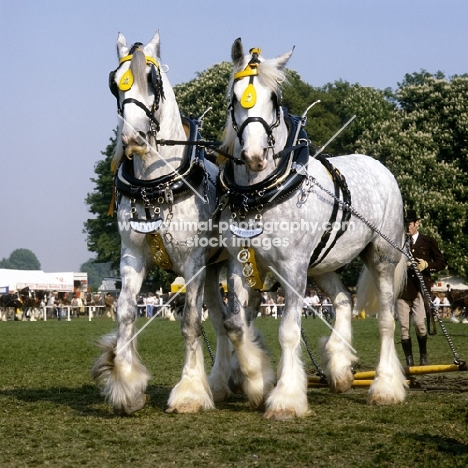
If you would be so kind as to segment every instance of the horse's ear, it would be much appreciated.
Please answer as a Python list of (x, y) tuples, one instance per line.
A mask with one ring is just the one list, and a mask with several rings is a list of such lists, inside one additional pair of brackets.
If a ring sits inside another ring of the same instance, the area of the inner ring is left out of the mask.
[(125, 36), (121, 33), (119, 31), (117, 41), (117, 51), (119, 59), (127, 55), (128, 55), (129, 49), (127, 45)]
[(272, 60), (275, 64), (276, 62), (276, 67), (281, 70), (285, 67), (294, 50), (295, 46), (290, 50), (290, 51), (286, 53), (279, 56)]
[(232, 47), (231, 54), (232, 60), (235, 66), (235, 67), (240, 68), (243, 66), (244, 56), (243, 47), (242, 43), (241, 38), (237, 38), (234, 42)]
[(152, 39), (149, 44), (145, 46), (144, 50), (146, 55), (151, 56), (155, 58), (160, 58), (160, 40), (159, 31), (157, 31)]

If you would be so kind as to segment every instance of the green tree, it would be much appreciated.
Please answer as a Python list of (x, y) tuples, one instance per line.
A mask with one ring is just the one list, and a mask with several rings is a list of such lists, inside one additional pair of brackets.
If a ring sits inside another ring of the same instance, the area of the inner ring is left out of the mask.
[(465, 253), (468, 247), (467, 202), (468, 194), (467, 190), (468, 112), (468, 76), (455, 77), (450, 80), (443, 78), (440, 73), (433, 75), (424, 72), (407, 76), (395, 94), (396, 106), (387, 117), (369, 124), (368, 129), (363, 132), (356, 143), (357, 148), (363, 152), (374, 156), (387, 166), (397, 179), (407, 208), (415, 209), (423, 217), (421, 230), (435, 237), (443, 250), (452, 271), (464, 276), (468, 271), (468, 257)]
[(104, 159), (97, 162), (94, 169), (96, 176), (91, 179), (95, 186), (94, 191), (86, 196), (85, 202), (88, 206), (88, 209), (95, 217), (88, 219), (84, 225), (84, 231), (87, 235), (87, 240), (88, 250), (97, 254), (96, 263), (110, 263), (112, 268), (118, 269), (120, 256), (120, 236), (119, 236), (116, 216), (112, 216), (108, 215), (109, 209), (112, 205), (114, 185), (113, 184), (113, 175), (110, 168), (113, 153), (115, 148), (116, 140), (116, 132), (114, 129), (114, 135), (103, 153)]
[(232, 71), (232, 64), (227, 62), (223, 62), (213, 66), (202, 72), (197, 74), (197, 78), (187, 83), (174, 86), (174, 90), (178, 104), (182, 114), (200, 117), (209, 107), (213, 108), (206, 115), (203, 123), (202, 136), (207, 140), (221, 140), (224, 125), (227, 119), (227, 90), (229, 81)]
[[(320, 149), (341, 126), (336, 104), (335, 97), (325, 88), (315, 88), (303, 81), (298, 73), (291, 70), (287, 70), (287, 81), (282, 87), (283, 92), (282, 103), (291, 115), (303, 115), (307, 108), (316, 101), (320, 101), (311, 108), (307, 113), (307, 121), (305, 129), (314, 146)], [(335, 139), (325, 150), (325, 152), (335, 153), (339, 153), (339, 147)]]
[(13, 250), (8, 259), (3, 258), (0, 262), (0, 268), (10, 269), (27, 270), (41, 270), (41, 265), (35, 254), (31, 250), (23, 248)]
[(81, 265), (79, 272), (86, 272), (88, 275), (88, 285), (92, 291), (97, 291), (102, 282), (103, 278), (112, 276), (112, 270), (110, 262), (106, 263), (98, 263), (93, 259), (89, 259), (88, 261)]

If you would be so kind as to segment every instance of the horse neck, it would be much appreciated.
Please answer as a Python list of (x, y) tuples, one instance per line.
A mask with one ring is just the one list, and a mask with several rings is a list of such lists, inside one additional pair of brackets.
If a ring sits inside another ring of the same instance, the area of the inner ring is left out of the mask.
[(166, 98), (161, 101), (159, 110), (156, 116), (160, 124), (160, 130), (156, 133), (156, 138), (152, 137), (148, 139), (149, 145), (149, 149), (145, 156), (134, 156), (134, 171), (137, 178), (144, 180), (151, 180), (171, 173), (178, 168), (182, 161), (185, 151), (185, 147), (179, 145), (169, 146), (165, 146), (157, 145), (156, 140), (186, 140), (186, 136), (182, 122), (180, 112), (172, 88), (166, 83), (165, 90)]
[[(274, 156), (280, 151), (284, 149), (288, 138), (288, 129), (281, 109), (280, 120), (280, 124), (272, 131), (275, 139), (275, 145), (267, 151), (266, 159), (267, 161), (267, 165), (265, 169), (259, 172), (253, 172), (248, 169), (246, 164), (234, 164), (234, 178), (237, 185), (246, 186), (257, 184), (262, 182), (270, 176), (276, 170), (279, 163), (279, 159), (274, 159)], [(241, 147), (236, 152), (235, 157), (240, 159), (241, 155)]]

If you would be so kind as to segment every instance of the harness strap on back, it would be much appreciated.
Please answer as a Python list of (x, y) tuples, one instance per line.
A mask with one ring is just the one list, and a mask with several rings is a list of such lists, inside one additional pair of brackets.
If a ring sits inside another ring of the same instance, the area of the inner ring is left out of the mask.
[(327, 249), (324, 250), (331, 236), (333, 226), (337, 219), (337, 215), (340, 203), (338, 202), (340, 189), (343, 195), (343, 202), (347, 204), (351, 204), (351, 194), (347, 185), (346, 180), (339, 170), (334, 167), (326, 157), (322, 155), (317, 156), (317, 158), (328, 171), (332, 177), (334, 183), (335, 195), (333, 207), (329, 222), (329, 229), (323, 232), (321, 239), (318, 245), (316, 246), (309, 262), (309, 269), (319, 264), (326, 256), (335, 245), (338, 239), (343, 235), (347, 228), (347, 223), (351, 216), (351, 212), (343, 208), (342, 213), (342, 217), (340, 227), (335, 237)]

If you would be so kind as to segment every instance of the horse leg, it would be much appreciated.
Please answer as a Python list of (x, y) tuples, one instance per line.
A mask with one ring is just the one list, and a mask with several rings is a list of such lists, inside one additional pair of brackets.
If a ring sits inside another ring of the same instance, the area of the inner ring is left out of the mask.
[(207, 266), (206, 273), (204, 299), (205, 304), (209, 310), (211, 321), (216, 331), (217, 341), (215, 361), (209, 379), (209, 384), (213, 395), (214, 403), (224, 401), (233, 393), (229, 387), (229, 381), (230, 375), (229, 364), (232, 352), (232, 347), (224, 327), (225, 309), (219, 289), (218, 285), (219, 281), (220, 266)]
[(337, 393), (345, 392), (352, 386), (354, 379), (352, 371), (352, 365), (357, 359), (353, 353), (351, 321), (352, 315), (352, 301), (351, 296), (344, 286), (336, 273), (332, 272), (314, 276), (314, 280), (319, 288), (325, 292), (330, 298), (336, 311), (336, 317), (334, 326), (331, 334), (329, 338), (322, 338), (321, 343), (321, 357), (329, 383), (331, 391)]
[(137, 316), (136, 294), (139, 292), (146, 270), (140, 259), (145, 257), (140, 253), (123, 252), (121, 263), (122, 287), (118, 302), (118, 330), (116, 334), (111, 334), (103, 337), (98, 344), (103, 352), (94, 365), (91, 372), (92, 376), (97, 382), (102, 384), (102, 393), (113, 406), (115, 413), (121, 415), (129, 415), (141, 409), (146, 404), (146, 397), (145, 392), (150, 375), (148, 371), (141, 362), (136, 349), (135, 323)]
[(205, 277), (205, 271), (186, 271), (185, 275), (188, 279), (194, 278), (186, 287), (186, 295), (182, 323), (182, 334), (185, 340), (185, 360), (181, 379), (171, 391), (168, 402), (167, 413), (193, 413), (203, 410), (214, 409), (213, 396), (208, 381), (204, 366), (204, 361), (202, 335), (202, 319), (203, 289)]
[(405, 398), (407, 385), (403, 370), (397, 355), (394, 342), (394, 331), (395, 327), (394, 314), (394, 306), (399, 288), (406, 273), (406, 258), (402, 255), (396, 267), (394, 263), (376, 261), (372, 264), (366, 261), (367, 270), (374, 278), (374, 285), (379, 308), (378, 313), (378, 322), (381, 341), (379, 362), (376, 368), (376, 375), (369, 391), (368, 404), (384, 405), (402, 402)]
[(281, 357), (278, 368), (278, 383), (268, 397), (266, 404), (265, 418), (279, 420), (288, 420), (297, 417), (303, 417), (309, 414), (307, 395), (308, 380), (301, 357), (301, 321), (303, 301), (302, 297), (306, 286), (305, 276), (297, 275), (295, 270), (293, 275), (288, 278), (288, 284), (284, 285), (285, 295), (285, 304), (279, 330), (279, 340), (281, 347)]
[(228, 263), (228, 306), (227, 317), (224, 324), (227, 334), (234, 347), (236, 355), (231, 362), (231, 387), (237, 384), (241, 386), (253, 409), (257, 409), (261, 407), (274, 385), (276, 380), (269, 356), (258, 332), (254, 327), (253, 320), (255, 313), (252, 309), (253, 305), (258, 302), (258, 293), (252, 290), (248, 291), (244, 286), (240, 263), (234, 260)]

